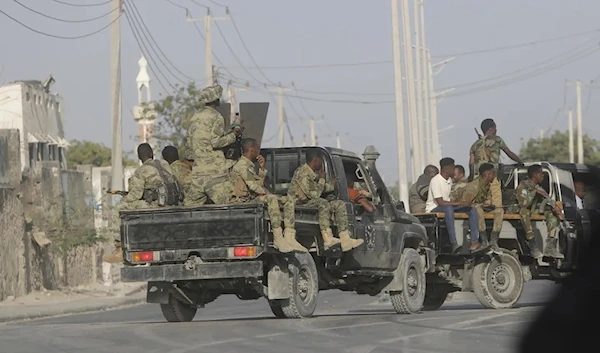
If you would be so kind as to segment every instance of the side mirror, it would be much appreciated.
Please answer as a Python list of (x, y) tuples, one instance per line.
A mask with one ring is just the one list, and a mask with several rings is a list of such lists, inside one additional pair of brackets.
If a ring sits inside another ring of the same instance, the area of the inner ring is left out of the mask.
[(405, 212), (406, 212), (405, 206), (403, 201), (399, 201), (395, 204), (395, 208), (400, 211)]

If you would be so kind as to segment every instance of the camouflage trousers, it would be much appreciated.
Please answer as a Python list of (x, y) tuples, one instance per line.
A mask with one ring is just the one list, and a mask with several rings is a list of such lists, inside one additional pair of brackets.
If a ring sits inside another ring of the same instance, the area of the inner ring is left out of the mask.
[(492, 232), (500, 232), (502, 228), (503, 218), (504, 214), (504, 210), (501, 208), (497, 208), (493, 210), (488, 212), (484, 212), (483, 207), (479, 205), (474, 206), (478, 214), (479, 222), (479, 232), (485, 234), (486, 228), (485, 217), (485, 213), (494, 215)]
[(502, 208), (503, 204), (502, 199), (501, 182), (496, 178), (495, 178), (490, 185), (491, 200), (493, 205), (498, 209), (498, 208)]
[(332, 216), (336, 223), (339, 232), (348, 230), (348, 218), (345, 203), (341, 200), (328, 201), (324, 199), (321, 198), (317, 199), (312, 199), (300, 204), (304, 206), (317, 208), (318, 212), (318, 220), (321, 231), (331, 228), (330, 221)]
[(120, 211), (142, 209), (158, 207), (158, 202), (149, 203), (144, 200), (138, 200), (130, 202), (121, 202), (114, 207), (111, 213), (111, 217), (109, 225), (109, 229), (114, 241), (116, 247), (120, 248), (121, 239), (120, 230), (121, 221), (119, 213)]
[[(556, 238), (559, 224), (559, 220), (554, 214), (552, 210), (546, 209), (544, 213), (546, 226), (547, 228), (548, 238)], [(535, 238), (531, 223), (531, 218), (534, 213), (531, 209), (521, 208), (519, 214), (520, 214), (521, 222), (526, 233), (526, 238), (529, 240)]]
[(210, 200), (215, 204), (227, 204), (233, 202), (233, 196), (234, 186), (228, 173), (215, 176), (216, 175), (195, 175), (192, 170), (191, 183), (189, 188), (189, 192), (185, 194), (184, 202), (185, 206), (194, 206), (206, 204)]
[[(260, 203), (266, 204), (267, 208), (267, 212), (269, 216), (271, 225), (273, 229), (282, 227), (282, 221), (285, 229), (294, 229), (295, 223), (295, 202), (286, 196), (281, 196), (270, 194), (260, 196), (248, 201), (235, 201), (237, 202)], [(283, 207), (283, 212), (280, 211)]]

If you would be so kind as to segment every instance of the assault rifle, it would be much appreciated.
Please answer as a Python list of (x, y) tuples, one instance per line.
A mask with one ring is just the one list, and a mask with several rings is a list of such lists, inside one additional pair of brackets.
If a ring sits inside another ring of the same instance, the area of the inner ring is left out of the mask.
[(112, 190), (107, 190), (107, 194), (116, 195), (124, 196), (128, 195), (128, 191)]

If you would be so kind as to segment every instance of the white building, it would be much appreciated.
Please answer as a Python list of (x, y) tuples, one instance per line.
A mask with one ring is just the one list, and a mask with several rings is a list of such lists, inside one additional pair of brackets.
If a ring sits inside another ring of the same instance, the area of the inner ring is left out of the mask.
[(43, 83), (39, 81), (18, 81), (0, 87), (0, 129), (18, 129), (20, 133), (21, 153), (21, 163), (22, 169), (33, 168), (38, 161), (60, 161), (61, 167), (66, 168), (66, 150), (68, 143), (64, 137), (63, 99), (57, 94), (49, 93), (49, 87), (54, 80), (50, 77)]
[[(143, 54), (138, 63), (140, 69), (136, 79), (138, 94), (138, 104), (133, 108), (134, 114), (134, 119), (138, 124), (138, 144), (144, 143), (148, 143), (154, 147), (154, 121), (155, 117), (151, 110), (150, 112), (144, 111), (144, 105), (151, 103), (151, 97), (150, 84), (151, 80), (147, 71), (148, 63)], [(147, 91), (144, 98), (144, 90)]]

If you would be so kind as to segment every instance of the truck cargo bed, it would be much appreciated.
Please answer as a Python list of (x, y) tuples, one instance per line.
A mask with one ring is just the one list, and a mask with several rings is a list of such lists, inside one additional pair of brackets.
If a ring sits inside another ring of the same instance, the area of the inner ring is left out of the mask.
[(264, 215), (264, 208), (262, 204), (240, 204), (238, 205), (209, 205), (186, 208), (163, 208), (121, 211), (120, 215), (124, 246), (130, 251), (146, 251), (218, 248), (236, 245), (260, 245), (261, 237), (265, 224)]

